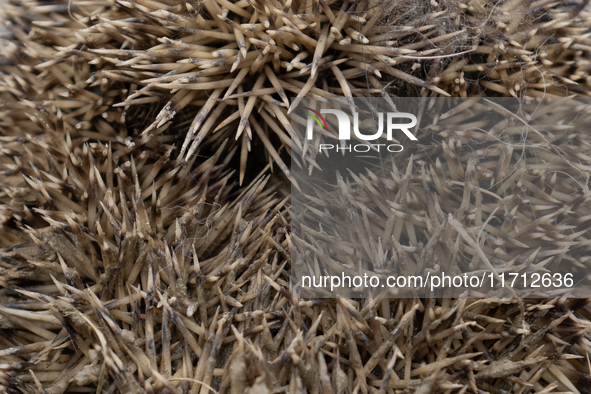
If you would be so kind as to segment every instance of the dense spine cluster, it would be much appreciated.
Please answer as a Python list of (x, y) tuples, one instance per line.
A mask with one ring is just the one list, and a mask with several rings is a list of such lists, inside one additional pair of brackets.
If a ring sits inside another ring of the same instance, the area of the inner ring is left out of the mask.
[[(589, 12), (584, 1), (440, 1), (208, 0), (187, 2), (142, 0), (11, 1), (0, 5), (0, 15), (6, 31), (0, 40), (0, 391), (10, 393), (258, 393), (493, 392), (542, 393), (589, 390), (588, 366), (582, 360), (591, 349), (587, 336), (591, 311), (583, 300), (520, 301), (497, 299), (347, 299), (301, 300), (290, 294), (291, 246), (288, 159), (304, 147), (288, 124), (293, 104), (303, 96), (347, 102), (355, 96), (474, 96), (486, 94), (519, 97), (589, 95)], [(408, 161), (410, 170), (387, 184), (405, 191), (404, 198), (422, 205), (421, 184), (464, 173), (471, 177), (487, 172), (459, 159), (462, 135), (451, 132), (425, 148), (446, 158), (431, 164), (424, 155)], [(589, 188), (578, 189), (579, 178), (556, 183), (582, 195), (575, 208), (584, 211)], [(577, 136), (567, 142), (580, 144), (571, 161), (586, 166), (586, 139)], [(510, 164), (513, 151), (495, 150), (489, 164)], [(439, 195), (452, 199), (446, 209), (453, 210), (458, 202), (453, 181)], [(416, 253), (419, 247), (406, 239), (400, 253)], [(494, 174), (516, 188), (522, 186), (507, 173)], [(402, 227), (415, 220), (399, 214)], [(585, 234), (576, 239), (586, 253)], [(552, 227), (551, 220), (538, 223), (543, 230)]]

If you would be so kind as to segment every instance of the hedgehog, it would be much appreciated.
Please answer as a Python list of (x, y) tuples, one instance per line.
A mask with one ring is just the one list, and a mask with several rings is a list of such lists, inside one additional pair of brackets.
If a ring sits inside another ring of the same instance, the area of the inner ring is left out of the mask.
[[(293, 165), (315, 165), (293, 161), (306, 150), (305, 142), (292, 128), (289, 119), (303, 98), (351, 103), (354, 98), (387, 97), (587, 97), (591, 86), (588, 73), (591, 17), (586, 1), (491, 1), (205, 0), (181, 2), (145, 0), (77, 0), (45, 2), (8, 0), (1, 8), (0, 107), (0, 391), (8, 393), (295, 393), (506, 393), (589, 392), (587, 355), (590, 350), (586, 335), (591, 314), (585, 299), (553, 298), (541, 299), (420, 297), (408, 298), (301, 298), (292, 291), (292, 251), (299, 240), (292, 232), (291, 189)], [(422, 209), (427, 195), (422, 184), (453, 178), (457, 172), (477, 174), (472, 156), (459, 153), (476, 136), (450, 129), (431, 140), (438, 130), (427, 131), (416, 150), (424, 155), (407, 159), (390, 187), (409, 190), (409, 208)], [(572, 165), (586, 166), (590, 155), (587, 135), (581, 132), (566, 137), (536, 136), (550, 147), (550, 159), (566, 155)], [(555, 179), (541, 168), (535, 181), (576, 195), (579, 212), (586, 210), (589, 177), (577, 171), (575, 179)], [(493, 175), (507, 181), (507, 166), (515, 163), (516, 151), (485, 151), (503, 170)], [(416, 259), (426, 245), (394, 238), (396, 253)], [(350, 196), (364, 202), (364, 184), (386, 182), (369, 174), (352, 187)], [(547, 220), (536, 231), (560, 238), (563, 230)], [(580, 258), (588, 251), (585, 233), (576, 234)], [(446, 163), (428, 163), (429, 154), (445, 156)], [(580, 232), (588, 228), (585, 215), (577, 221)], [(434, 229), (420, 229), (422, 238)], [(531, 217), (518, 217), (517, 226)], [(456, 253), (475, 247), (462, 245)]]

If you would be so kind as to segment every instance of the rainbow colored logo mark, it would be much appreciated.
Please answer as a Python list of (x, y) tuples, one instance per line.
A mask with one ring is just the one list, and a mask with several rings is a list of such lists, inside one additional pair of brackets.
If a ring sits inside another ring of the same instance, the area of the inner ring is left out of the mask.
[[(308, 112), (307, 115), (311, 116), (318, 124), (320, 128), (322, 128), (322, 124), (320, 122), (321, 119), (324, 124), (325, 128), (328, 131), (327, 123), (321, 114), (313, 109), (308, 107), (303, 107), (306, 109), (310, 111), (312, 111), (312, 113)], [(319, 116), (320, 120), (318, 118)]]

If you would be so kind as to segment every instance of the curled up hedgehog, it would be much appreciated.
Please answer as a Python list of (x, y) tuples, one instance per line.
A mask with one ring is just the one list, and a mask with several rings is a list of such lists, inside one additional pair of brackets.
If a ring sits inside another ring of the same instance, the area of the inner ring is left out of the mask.
[[(300, 156), (306, 145), (289, 124), (292, 112), (301, 98), (352, 100), (359, 97), (513, 97), (517, 99), (548, 97), (588, 98), (591, 91), (591, 10), (583, 0), (381, 0), (377, 1), (273, 0), (209, 0), (181, 2), (166, 0), (6, 0), (0, 7), (0, 214), (0, 391), (12, 394), (115, 393), (221, 394), (322, 393), (590, 393), (589, 366), (591, 311), (585, 299), (351, 298), (298, 299), (290, 290), (292, 245), (290, 188), (292, 158)], [(452, 128), (445, 134), (424, 134), (404, 163), (383, 179), (368, 177), (351, 186), (350, 195), (365, 203), (370, 185), (389, 187), (400, 212), (398, 239), (392, 240), (396, 258), (418, 261), (438, 227), (431, 224), (461, 209), (465, 216), (454, 218), (454, 240), (446, 245), (458, 255), (479, 249), (478, 241), (496, 242), (494, 251), (533, 264), (549, 258), (571, 259), (584, 266), (589, 261), (589, 188), (591, 152), (588, 129), (565, 133), (550, 129), (530, 138), (535, 149), (515, 144), (464, 154), (477, 135)], [(497, 192), (504, 205), (493, 225), (501, 235), (473, 229), (483, 222), (482, 204), (469, 193), (485, 194), (499, 182), (505, 189)], [(564, 208), (554, 216), (535, 216), (550, 206)], [(530, 238), (547, 243), (547, 251), (530, 246)], [(324, 201), (328, 208), (339, 206), (339, 201)], [(486, 156), (487, 163), (476, 163), (477, 155)], [(516, 206), (532, 208), (522, 215)]]

